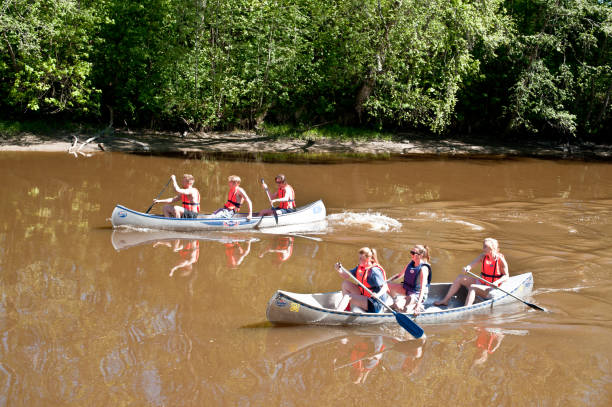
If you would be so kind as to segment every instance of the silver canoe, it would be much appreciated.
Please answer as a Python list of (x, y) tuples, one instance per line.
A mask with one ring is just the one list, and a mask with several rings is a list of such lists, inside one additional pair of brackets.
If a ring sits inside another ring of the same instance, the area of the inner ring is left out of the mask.
[(322, 201), (319, 200), (310, 204), (297, 208), (295, 212), (284, 214), (278, 214), (278, 224), (273, 216), (254, 216), (251, 220), (247, 219), (246, 214), (237, 214), (230, 219), (215, 217), (211, 215), (201, 215), (196, 219), (178, 218), (167, 218), (162, 216), (135, 211), (118, 204), (114, 209), (111, 218), (112, 227), (126, 226), (136, 228), (142, 228), (191, 232), (196, 231), (244, 230), (269, 228), (315, 222), (324, 220), (326, 215), (326, 209)]
[[(396, 319), (393, 313), (360, 313), (341, 311), (335, 311), (334, 306), (339, 300), (342, 293), (336, 292), (309, 294), (299, 294), (278, 290), (269, 301), (266, 314), (269, 321), (278, 324), (346, 325), (369, 325), (389, 323), (395, 323)], [(448, 290), (450, 283), (435, 283), (430, 285), (430, 291), (425, 306), (425, 311), (415, 317), (411, 314), (405, 314), (418, 323), (440, 323), (464, 319), (471, 315), (479, 313), (490, 313), (499, 306), (503, 304), (520, 302), (499, 290), (492, 291), (490, 299), (477, 298), (476, 302), (470, 306), (464, 306), (467, 290), (461, 289), (457, 295), (453, 297), (447, 306), (433, 306), (434, 302), (442, 298)], [(520, 298), (527, 296), (531, 293), (533, 285), (533, 278), (532, 273), (525, 273), (511, 277), (501, 286), (504, 290)]]

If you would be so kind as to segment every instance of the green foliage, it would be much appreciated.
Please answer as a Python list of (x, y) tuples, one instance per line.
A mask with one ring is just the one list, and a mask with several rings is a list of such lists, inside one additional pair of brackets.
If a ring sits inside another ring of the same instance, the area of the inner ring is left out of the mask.
[(0, 17), (0, 34), (6, 51), (0, 54), (0, 76), (3, 80), (0, 86), (1, 103), (4, 108), (12, 108), (22, 112), (35, 112), (50, 113), (69, 112), (88, 115), (97, 113), (99, 92), (91, 85), (92, 62), (88, 59), (92, 49), (92, 36), (97, 23), (94, 11), (83, 6), (74, 0), (16, 0), (5, 3), (3, 13)]
[(610, 48), (612, 22), (610, 2), (593, 0), (463, 0), (422, 2), (414, 0), (117, 0), (15, 0), (7, 2), (0, 18), (0, 40), (4, 51), (0, 56), (0, 106), (4, 112), (46, 115), (58, 113), (106, 117), (113, 124), (188, 129), (260, 128), (266, 124), (302, 128), (325, 128), (323, 124), (355, 126), (370, 129), (418, 129), (438, 133), (475, 129), (570, 136), (603, 134), (611, 125), (612, 59)]

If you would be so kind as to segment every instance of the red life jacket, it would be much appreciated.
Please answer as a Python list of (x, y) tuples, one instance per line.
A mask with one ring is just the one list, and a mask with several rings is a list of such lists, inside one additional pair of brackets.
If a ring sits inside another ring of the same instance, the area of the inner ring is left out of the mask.
[(503, 259), (503, 255), (499, 252), (496, 259), (494, 261), (490, 256), (486, 255), (482, 260), (481, 273), (481, 277), (488, 282), (493, 283), (502, 277), (502, 274), (499, 266), (498, 265), (500, 259)]
[(182, 205), (185, 210), (187, 210), (198, 213), (200, 208), (199, 202), (200, 198), (199, 190), (198, 192), (196, 189), (197, 195), (197, 200), (193, 200), (191, 195), (183, 194), (181, 194)]
[[(369, 285), (367, 280), (369, 272), (372, 267), (377, 267), (381, 270), (383, 275), (383, 279), (386, 280), (386, 273), (384, 269), (380, 265), (376, 263), (372, 263), (370, 266), (366, 267), (359, 265), (355, 273), (355, 277), (365, 286), (372, 291), (373, 288)], [(370, 293), (365, 290), (360, 285), (359, 289), (361, 294), (367, 297), (371, 297)]]
[(237, 213), (238, 211), (239, 213), (241, 203), (237, 201), (237, 194), (239, 186), (237, 185), (236, 185), (229, 190), (228, 195), (228, 199), (224, 206), (227, 209), (232, 210)]
[(277, 194), (278, 198), (283, 198), (286, 196), (290, 197), (288, 201), (279, 202), (278, 209), (295, 209), (295, 193), (293, 189), (290, 185), (287, 185), (283, 188), (279, 187)]

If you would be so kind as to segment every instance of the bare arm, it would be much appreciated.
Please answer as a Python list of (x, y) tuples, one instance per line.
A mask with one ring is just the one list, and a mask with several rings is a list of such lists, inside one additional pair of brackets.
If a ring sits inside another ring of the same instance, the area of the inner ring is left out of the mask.
[(239, 187), (238, 190), (239, 194), (245, 199), (247, 203), (249, 208), (249, 214), (247, 217), (247, 219), (251, 219), (252, 217), (252, 203), (246, 192), (245, 192), (243, 188)]
[(171, 203), (179, 200), (180, 196), (178, 195), (175, 196), (170, 198), (162, 199), (154, 199), (153, 202), (156, 203)]
[(481, 253), (480, 255), (473, 260), (468, 265), (464, 267), (464, 271), (470, 271), (472, 267), (482, 261), (482, 259), (484, 255), (484, 253)]
[(175, 191), (179, 194), (184, 194), (191, 195), (193, 192), (193, 188), (184, 189), (179, 187), (176, 180), (176, 176), (173, 174), (171, 177)]
[(496, 282), (499, 285), (508, 280), (509, 280), (509, 268), (504, 256), (502, 255), (503, 256), (499, 256), (499, 261), (500, 271), (502, 275)]

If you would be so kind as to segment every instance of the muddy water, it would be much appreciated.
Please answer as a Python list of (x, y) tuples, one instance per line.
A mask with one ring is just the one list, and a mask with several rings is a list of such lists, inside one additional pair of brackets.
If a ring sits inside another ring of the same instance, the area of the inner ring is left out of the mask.
[[(361, 405), (371, 398), (380, 406), (391, 403), (517, 406), (521, 405), (609, 405), (612, 397), (612, 316), (612, 164), (541, 161), (404, 161), (318, 165), (214, 161), (107, 154), (86, 158), (53, 153), (1, 153), (0, 158), (0, 338), (0, 404), (13, 406), (120, 405), (186, 406), (223, 405)], [(513, 274), (532, 271), (536, 288), (529, 300), (551, 311), (544, 314), (517, 303), (494, 315), (480, 315), (459, 323), (423, 326), (428, 336), (424, 341), (409, 340), (399, 326), (367, 328), (269, 327), (265, 317), (266, 302), (278, 288), (302, 293), (336, 290), (341, 282), (331, 267), (339, 258), (345, 265), (356, 263), (358, 248), (367, 245), (378, 249), (380, 261), (389, 272), (399, 272), (409, 260), (409, 246), (421, 242), (431, 247), (435, 282), (449, 281), (478, 254), (483, 237), (497, 237)], [(202, 194), (203, 211), (212, 211), (222, 205), (227, 192), (226, 176), (238, 173), (257, 210), (269, 206), (258, 180), (262, 176), (270, 183), (282, 171), (295, 188), (300, 205), (322, 197), (328, 209), (328, 226), (322, 231), (289, 235), (256, 233), (216, 234), (194, 241), (174, 235), (112, 231), (108, 219), (116, 202), (144, 212), (172, 174), (192, 173)]]

